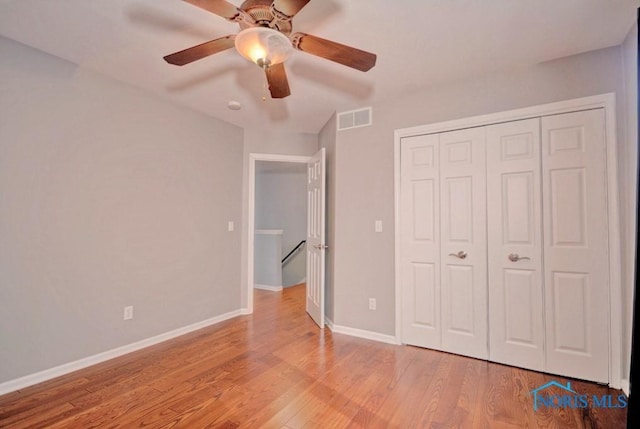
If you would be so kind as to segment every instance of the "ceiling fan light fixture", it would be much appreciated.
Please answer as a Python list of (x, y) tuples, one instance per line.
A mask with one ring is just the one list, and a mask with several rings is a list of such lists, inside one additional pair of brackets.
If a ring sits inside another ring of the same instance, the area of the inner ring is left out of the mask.
[(252, 27), (241, 31), (235, 38), (235, 46), (240, 55), (256, 64), (262, 68), (266, 68), (270, 66), (284, 62), (289, 56), (293, 49), (291, 42), (285, 35), (276, 30), (265, 27)]

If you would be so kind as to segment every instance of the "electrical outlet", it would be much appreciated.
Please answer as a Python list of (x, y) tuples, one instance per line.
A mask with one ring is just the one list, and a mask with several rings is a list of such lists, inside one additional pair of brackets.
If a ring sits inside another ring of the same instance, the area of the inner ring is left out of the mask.
[(375, 232), (378, 233), (382, 232), (383, 229), (382, 224), (382, 220), (376, 220), (375, 223)]
[(369, 309), (372, 310), (376, 310), (376, 299), (374, 298), (369, 298)]
[(128, 320), (133, 319), (133, 306), (126, 306), (125, 308), (124, 306), (124, 311), (123, 320)]
[(234, 231), (234, 223), (233, 221), (229, 221), (228, 224), (228, 231), (230, 232)]

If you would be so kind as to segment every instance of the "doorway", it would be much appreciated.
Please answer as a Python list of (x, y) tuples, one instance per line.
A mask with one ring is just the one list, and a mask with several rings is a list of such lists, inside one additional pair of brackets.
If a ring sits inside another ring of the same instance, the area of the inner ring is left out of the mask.
[[(256, 185), (256, 179), (261, 174), (279, 171), (297, 172), (299, 168), (306, 173), (306, 166), (312, 157), (304, 156), (265, 154), (259, 154), (251, 153), (249, 157), (248, 233), (247, 270), (247, 303), (249, 312), (253, 312), (253, 303), (254, 287), (256, 283), (255, 254), (256, 245), (255, 234), (256, 229), (273, 229), (273, 226), (266, 227), (270, 221), (269, 216), (257, 218), (257, 214), (264, 209), (268, 210), (268, 203), (261, 201), (259, 192), (270, 192), (270, 190)], [(282, 235), (283, 243), (283, 249), (288, 249), (288, 242), (297, 240), (294, 246), (306, 237), (297, 238), (295, 234), (290, 238), (288, 234), (285, 241), (284, 230)], [(300, 220), (302, 225), (306, 225), (306, 216)], [(302, 203), (306, 205), (306, 200)], [(296, 276), (295, 272), (291, 276)]]
[(271, 161), (256, 161), (255, 198), (255, 234), (254, 288), (278, 291), (291, 286), (306, 283), (306, 259), (305, 246), (306, 242), (307, 196), (307, 176), (306, 165), (299, 163)]

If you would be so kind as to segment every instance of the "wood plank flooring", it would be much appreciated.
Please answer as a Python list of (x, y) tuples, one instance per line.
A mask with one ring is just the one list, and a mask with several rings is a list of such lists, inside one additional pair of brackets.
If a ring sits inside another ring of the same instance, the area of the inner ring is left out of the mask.
[[(278, 293), (255, 290), (255, 312), (68, 375), (0, 397), (0, 428), (205, 428), (467, 428), (505, 429), (510, 428), (625, 428), (626, 409), (581, 408), (542, 408), (535, 412), (530, 391), (551, 380), (566, 384), (566, 379), (445, 353), (405, 346), (394, 346), (319, 330), (304, 312), (304, 285)], [(590, 383), (570, 380), (578, 393), (617, 396), (620, 392)]]

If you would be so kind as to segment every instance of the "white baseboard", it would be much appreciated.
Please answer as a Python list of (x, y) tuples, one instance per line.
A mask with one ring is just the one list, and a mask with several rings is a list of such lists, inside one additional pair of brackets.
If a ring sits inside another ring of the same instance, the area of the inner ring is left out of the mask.
[(283, 285), (283, 288), (286, 288), (296, 286), (303, 284), (307, 285), (306, 284), (306, 277), (304, 277), (304, 278), (286, 285)]
[(332, 331), (334, 331), (334, 328), (335, 326), (332, 320), (325, 316), (325, 323), (329, 328)]
[(201, 329), (244, 314), (243, 310), (236, 310), (231, 312), (164, 333), (129, 344), (84, 358), (35, 373), (31, 374), (15, 379), (0, 383), (0, 395), (8, 393), (61, 376), (138, 350), (160, 343), (196, 330)]
[(361, 338), (385, 343), (390, 344), (397, 345), (401, 344), (394, 336), (383, 334), (371, 331), (363, 330), (344, 326), (336, 325), (329, 319), (325, 317), (326, 324), (331, 330), (333, 332)]
[(628, 379), (621, 379), (621, 388), (622, 390), (627, 396), (628, 397), (630, 393), (630, 383)]
[(279, 292), (283, 290), (283, 289), (282, 285), (278, 286), (259, 284), (255, 283), (254, 286), (255, 289), (265, 290), (275, 292)]

